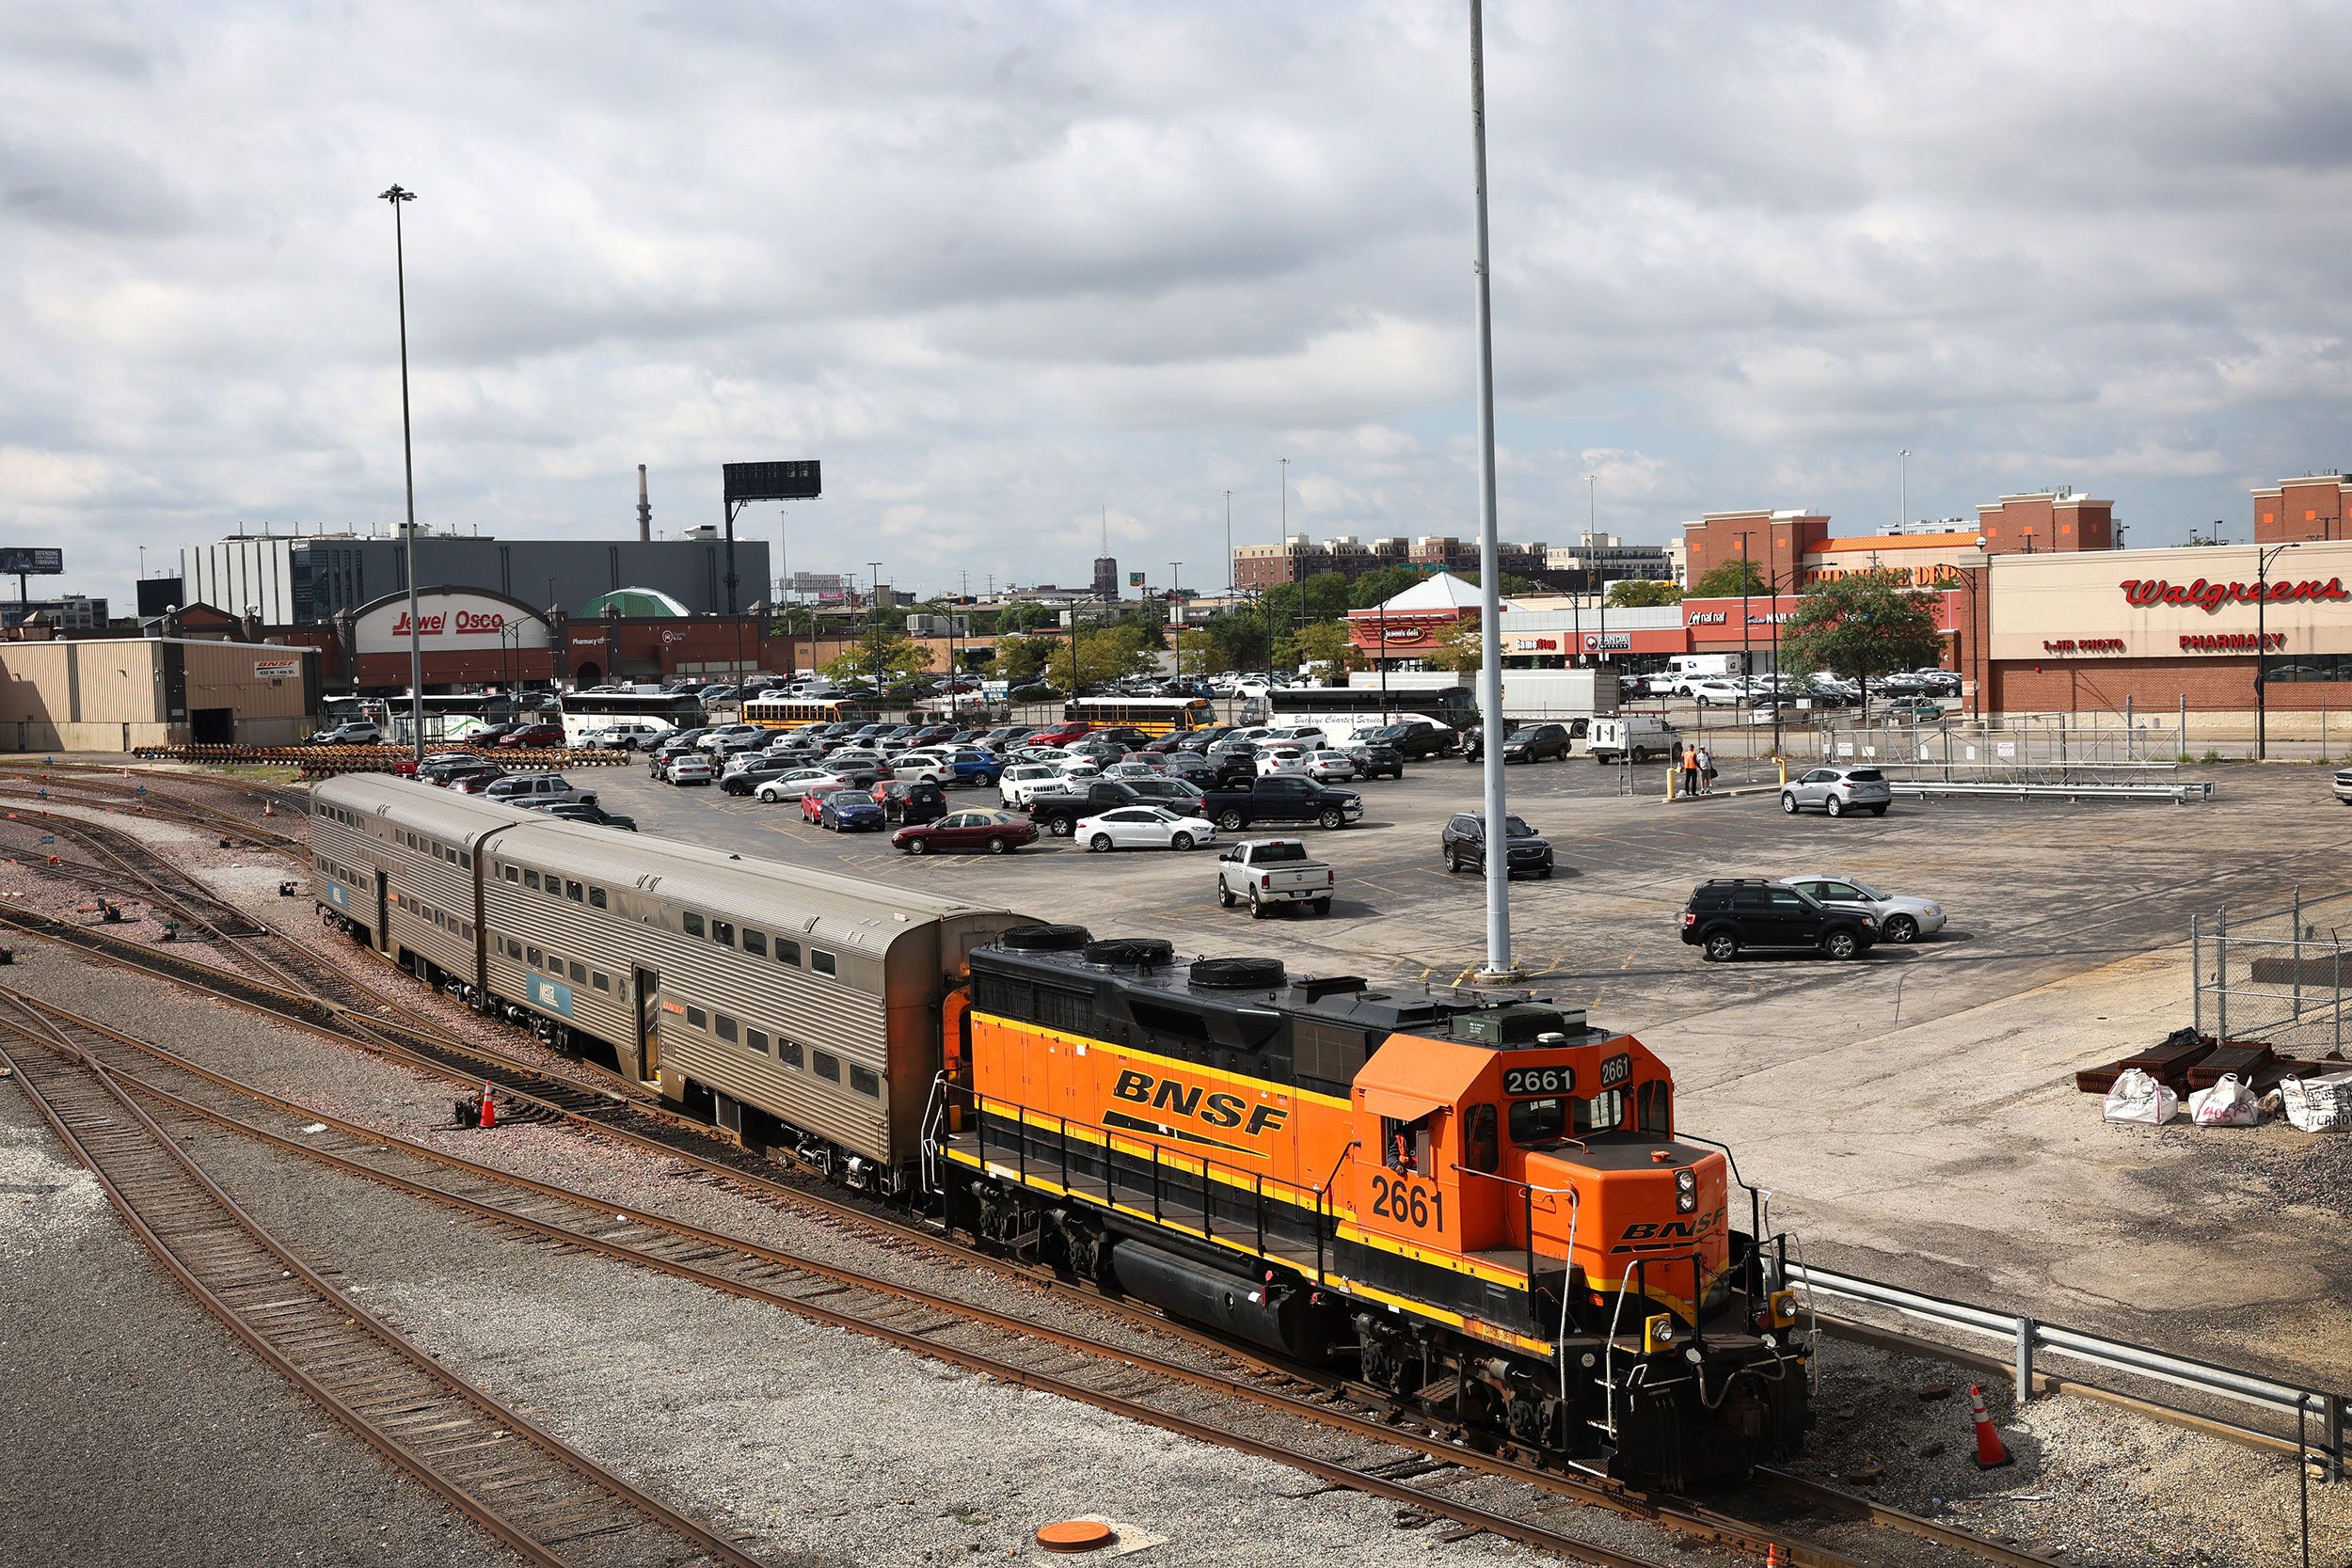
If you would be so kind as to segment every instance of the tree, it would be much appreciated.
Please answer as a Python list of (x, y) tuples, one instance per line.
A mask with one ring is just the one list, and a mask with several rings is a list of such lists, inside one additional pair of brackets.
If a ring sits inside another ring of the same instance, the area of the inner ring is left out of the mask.
[(1609, 585), (1605, 602), (1611, 607), (1630, 608), (1657, 607), (1678, 604), (1684, 596), (1683, 589), (1677, 583), (1661, 580), (1622, 580)]
[(1043, 603), (1029, 600), (1014, 600), (1002, 606), (998, 610), (995, 627), (998, 636), (1016, 634), (1056, 625), (1058, 621), (1057, 612)]
[(1202, 628), (1215, 643), (1217, 667), (1223, 670), (1253, 671), (1268, 667), (1273, 655), (1269, 644), (1266, 615), (1255, 609), (1218, 616)]
[(1200, 676), (1220, 673), (1232, 667), (1225, 659), (1223, 651), (1211, 631), (1200, 628), (1188, 628), (1179, 632), (1176, 639), (1177, 673), (1188, 676)]
[(1074, 641), (1069, 638), (1047, 639), (1052, 648), (1047, 667), (1050, 683), (1073, 694), (1082, 688), (1151, 673), (1156, 665), (1141, 633), (1135, 626), (1114, 626), (1090, 629), (1081, 628)]
[(1941, 646), (1931, 595), (1901, 587), (1890, 572), (1859, 572), (1814, 582), (1804, 590), (1796, 611), (1781, 626), (1778, 659), (1783, 670), (1801, 676), (1823, 669), (1863, 683), (1868, 676), (1934, 662)]
[(1327, 675), (1337, 675), (1343, 669), (1362, 667), (1362, 661), (1352, 646), (1348, 624), (1339, 620), (1325, 620), (1311, 624), (1295, 634), (1295, 642), (1299, 660), (1322, 666)]
[(827, 678), (837, 681), (869, 677), (885, 685), (896, 684), (931, 668), (932, 650), (900, 636), (862, 639), (822, 668)]
[(1473, 673), (1482, 667), (1482, 640), (1477, 620), (1465, 618), (1440, 629), (1434, 639), (1429, 659), (1439, 668), (1460, 674)]
[(1740, 597), (1745, 594), (1761, 594), (1767, 592), (1766, 577), (1762, 566), (1752, 560), (1743, 561), (1735, 559), (1724, 562), (1704, 573), (1692, 591), (1696, 597)]
[(1028, 684), (1037, 680), (1044, 670), (1053, 651), (1055, 640), (1040, 636), (1018, 635), (1001, 638), (996, 645), (998, 674), (1014, 686)]
[(1374, 608), (1423, 581), (1423, 575), (1407, 566), (1381, 567), (1358, 578), (1352, 585), (1349, 596), (1351, 607), (1360, 609)]

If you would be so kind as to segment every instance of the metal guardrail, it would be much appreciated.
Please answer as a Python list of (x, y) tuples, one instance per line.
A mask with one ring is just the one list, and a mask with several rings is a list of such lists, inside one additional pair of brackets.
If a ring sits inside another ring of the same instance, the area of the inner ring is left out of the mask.
[(1980, 797), (2021, 800), (2035, 799), (2143, 800), (2169, 800), (2176, 803), (2213, 798), (2214, 786), (2210, 782), (2153, 784), (2042, 783), (1989, 783), (1906, 779), (1889, 779), (1890, 790), (1924, 798), (1930, 796)]
[[(2291, 1439), (2246, 1426), (2235, 1430), (2269, 1442), (2294, 1442), (2307, 1453), (2318, 1455), (2323, 1480), (2343, 1481), (2352, 1455), (2347, 1453), (2347, 1428), (2352, 1426), (2352, 1397), (2307, 1387), (2046, 1323), (1855, 1276), (1793, 1263), (1788, 1266), (1788, 1279), (1813, 1292), (1880, 1307), (1907, 1317), (2002, 1342), (2010, 1350), (2016, 1393), (2021, 1404), (2030, 1398), (2037, 1356), (2044, 1354), (2196, 1390), (2211, 1396), (2296, 1418), (2297, 1433)], [(2306, 1418), (2317, 1428), (2317, 1441), (2307, 1441), (2302, 1429)], [(2177, 1413), (2211, 1421), (2201, 1412), (2166, 1405)]]

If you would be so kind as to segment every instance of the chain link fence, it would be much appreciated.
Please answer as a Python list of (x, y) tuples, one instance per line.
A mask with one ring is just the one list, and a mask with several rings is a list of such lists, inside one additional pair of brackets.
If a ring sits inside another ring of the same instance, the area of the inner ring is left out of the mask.
[(1876, 763), (1895, 780), (2022, 785), (2137, 784), (2169, 783), (2179, 768), (2183, 735), (2171, 718), (2142, 720), (2122, 715), (2013, 714), (1984, 723), (1956, 714), (1937, 719), (1861, 721), (1857, 715), (1834, 711), (1785, 739), (1786, 753), (1793, 762)]
[(2256, 1040), (2271, 1046), (2280, 1056), (2342, 1059), (2345, 1043), (2345, 1004), (2352, 986), (2352, 956), (2344, 938), (2352, 934), (2352, 893), (2306, 901), (2298, 891), (2292, 908), (2259, 916), (2233, 918), (2225, 905), (2213, 915), (2191, 917), (2196, 1028), (2219, 1039)]

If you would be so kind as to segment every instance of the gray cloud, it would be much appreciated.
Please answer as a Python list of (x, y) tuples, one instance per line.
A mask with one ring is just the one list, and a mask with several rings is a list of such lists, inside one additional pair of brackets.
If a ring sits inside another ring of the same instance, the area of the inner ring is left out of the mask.
[[(421, 193), (406, 213), (421, 514), (437, 525), (521, 534), (628, 529), (634, 464), (650, 463), (665, 527), (715, 518), (717, 465), (752, 454), (824, 457), (831, 494), (794, 512), (794, 560), (813, 568), (889, 551), (901, 577), (1082, 578), (1107, 503), (1115, 547), (1154, 573), (1216, 578), (1228, 487), (1243, 543), (1277, 529), (1277, 457), (1292, 457), (1292, 527), (1320, 532), (1468, 532), (1473, 514), (1465, 64), (1459, 0), (1287, 7), (1109, 3), (495, 7), (121, 4), (0, 24), (0, 489), (16, 536), (67, 544), (77, 584), (121, 593), (134, 550), (208, 539), (241, 519), (366, 528), (401, 507), (389, 214), (373, 195), (396, 178)], [(2125, 519), (2169, 535), (2175, 518), (2245, 517), (2245, 484), (2337, 460), (2352, 326), (2335, 275), (2352, 226), (2352, 101), (2260, 89), (2293, 60), (2343, 54), (2352, 12), (2323, 5), (1601, 7), (1518, 0), (1488, 8), (1504, 527), (1556, 539), (1582, 526), (1585, 472), (1599, 472), (1601, 526), (1652, 540), (1703, 508), (1805, 503), (1867, 526), (1892, 517), (1896, 447), (1911, 446), (1914, 510), (1947, 515), (2004, 491), (2066, 478), (2119, 499)]]

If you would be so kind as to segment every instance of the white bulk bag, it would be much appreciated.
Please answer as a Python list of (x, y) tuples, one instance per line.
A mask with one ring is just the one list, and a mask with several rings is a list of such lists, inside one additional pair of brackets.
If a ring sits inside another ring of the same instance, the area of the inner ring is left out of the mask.
[(2172, 1117), (2178, 1106), (2178, 1096), (2143, 1069), (2134, 1068), (2122, 1070), (2104, 1100), (2103, 1119), (2162, 1125)]
[(2352, 1073), (2339, 1073), (2307, 1080), (2289, 1077), (2280, 1085), (2285, 1117), (2292, 1126), (2310, 1132), (2352, 1131)]
[(2191, 1093), (2188, 1102), (2190, 1117), (2200, 1126), (2254, 1126), (2260, 1122), (2260, 1109), (2254, 1097), (2235, 1074), (2224, 1074), (2214, 1086)]

